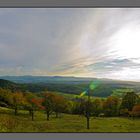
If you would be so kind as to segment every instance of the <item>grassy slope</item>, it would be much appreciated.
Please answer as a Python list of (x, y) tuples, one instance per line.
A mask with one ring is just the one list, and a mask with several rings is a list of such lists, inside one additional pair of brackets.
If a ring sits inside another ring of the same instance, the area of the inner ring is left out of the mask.
[(13, 114), (13, 110), (5, 108), (0, 108), (0, 118), (0, 132), (140, 132), (140, 120), (138, 119), (134, 119), (134, 120), (126, 118), (120, 118), (116, 117), (108, 118), (96, 118), (92, 117), (91, 120), (90, 126), (91, 126), (90, 130), (87, 130), (86, 127), (86, 121), (85, 117), (77, 115), (72, 115), (64, 114), (60, 117), (62, 118), (55, 118), (55, 116), (51, 116), (50, 121), (47, 121), (46, 119), (46, 115), (42, 112), (36, 112), (35, 117), (35, 121), (31, 121), (31, 119), (28, 115), (28, 112), (24, 111), (19, 111), (19, 115), (18, 116), (14, 116)]
[[(55, 92), (55, 93), (64, 97), (68, 99), (82, 98), (87, 98), (89, 96), (85, 95), (81, 97), (80, 98), (80, 94), (78, 95), (74, 94), (70, 94), (59, 92)], [(89, 98), (93, 100), (98, 99), (106, 99), (106, 97), (100, 97), (92, 96)]]

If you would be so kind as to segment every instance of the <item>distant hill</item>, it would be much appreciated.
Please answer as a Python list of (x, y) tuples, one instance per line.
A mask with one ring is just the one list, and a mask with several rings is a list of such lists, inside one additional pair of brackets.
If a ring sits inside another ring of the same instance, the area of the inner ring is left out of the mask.
[(23, 91), (30, 91), (35, 93), (44, 91), (46, 90), (60, 92), (68, 94), (79, 94), (86, 89), (91, 81), (97, 81), (97, 79), (99, 84), (98, 86), (91, 94), (95, 96), (101, 97), (105, 97), (110, 96), (113, 92), (114, 90), (119, 89), (132, 89), (135, 91), (140, 93), (140, 82), (122, 81), (106, 79), (89, 78), (71, 77), (52, 76), (1, 76), (0, 83), (0, 87), (15, 90), (19, 89)]
[(16, 83), (12, 82), (8, 80), (2, 79), (0, 79), (0, 88), (4, 88), (12, 90), (16, 90), (20, 89), (20, 85)]
[(13, 82), (7, 80), (1, 79), (0, 80), (0, 87), (4, 88), (2, 87), (7, 88), (12, 88), (16, 86), (17, 85)]
[(54, 83), (59, 82), (67, 82), (74, 81), (72, 82), (87, 81), (95, 80), (98, 78), (87, 78), (75, 77), (71, 77), (55, 76), (32, 76), (28, 75), (30, 76), (26, 75), (28, 76), (0, 76), (0, 79), (10, 80), (11, 81), (19, 83), (52, 83), (56, 82)]

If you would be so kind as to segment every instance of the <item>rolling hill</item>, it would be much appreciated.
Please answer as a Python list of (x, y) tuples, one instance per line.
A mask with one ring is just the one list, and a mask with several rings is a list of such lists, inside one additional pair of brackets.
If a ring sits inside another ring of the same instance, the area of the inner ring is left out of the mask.
[(3, 79), (0, 79), (0, 88), (4, 88), (12, 90), (17, 90), (21, 88), (20, 84), (15, 83), (11, 81)]
[(123, 81), (114, 80), (106, 79), (88, 78), (73, 77), (69, 77), (53, 76), (55, 77), (47, 76), (1, 76), (0, 83), (0, 87), (3, 88), (7, 88), (13, 90), (17, 90), (28, 91), (36, 93), (39, 93), (46, 90), (58, 92), (61, 92), (67, 94), (74, 94), (78, 95), (88, 87), (90, 82), (93, 81), (97, 81), (98, 79), (99, 84), (97, 88), (93, 91), (92, 95), (99, 97), (105, 97), (110, 96), (113, 92), (114, 90), (119, 89), (132, 89), (137, 92), (140, 92), (140, 84), (139, 82)]

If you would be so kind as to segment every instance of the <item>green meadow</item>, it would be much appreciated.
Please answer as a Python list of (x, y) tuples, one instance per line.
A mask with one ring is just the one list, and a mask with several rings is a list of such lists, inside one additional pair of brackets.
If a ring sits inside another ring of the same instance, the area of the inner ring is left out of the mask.
[(1, 107), (0, 110), (1, 115), (0, 116), (0, 132), (140, 132), (140, 119), (136, 119), (120, 117), (91, 117), (90, 122), (90, 128), (88, 131), (86, 128), (86, 119), (84, 116), (76, 115), (64, 114), (60, 114), (59, 118), (56, 118), (55, 115), (51, 115), (50, 119), (51, 120), (47, 121), (46, 116), (44, 112), (38, 111), (35, 114), (35, 119), (33, 122), (29, 116), (28, 112), (26, 111), (19, 110), (18, 114), (19, 115), (15, 116), (13, 110)]

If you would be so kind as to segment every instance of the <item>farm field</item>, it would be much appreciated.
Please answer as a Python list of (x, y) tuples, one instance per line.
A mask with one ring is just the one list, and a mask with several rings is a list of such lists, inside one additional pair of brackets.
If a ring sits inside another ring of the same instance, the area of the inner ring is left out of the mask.
[(19, 115), (15, 116), (13, 111), (14, 110), (1, 107), (0, 110), (0, 132), (140, 132), (140, 119), (125, 118), (119, 117), (91, 117), (90, 122), (90, 128), (88, 131), (86, 128), (86, 119), (84, 116), (65, 114), (61, 114), (60, 118), (55, 118), (55, 115), (51, 115), (50, 119), (48, 122), (46, 119), (46, 114), (43, 112), (39, 111), (35, 113), (35, 119), (33, 122), (29, 116), (28, 112), (26, 111), (19, 110), (18, 114)]

